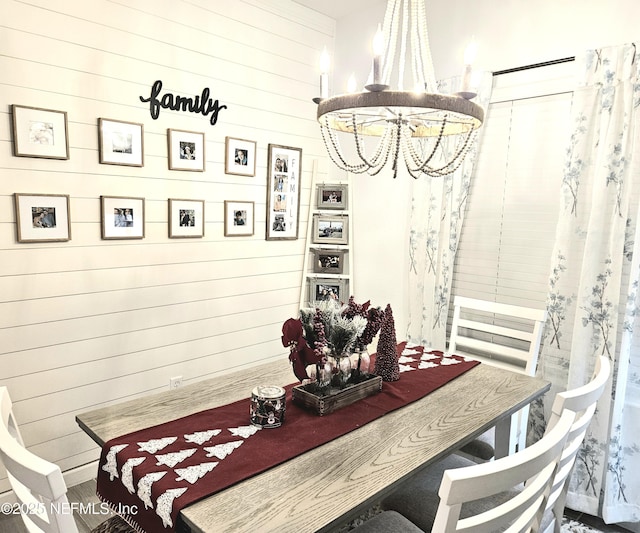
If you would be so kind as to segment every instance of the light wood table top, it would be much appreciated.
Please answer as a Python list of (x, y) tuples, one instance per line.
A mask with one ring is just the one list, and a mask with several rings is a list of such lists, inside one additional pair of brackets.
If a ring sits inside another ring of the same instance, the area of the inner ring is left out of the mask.
[[(374, 504), (405, 478), (457, 449), (497, 423), (508, 421), (511, 414), (545, 393), (550, 387), (549, 382), (481, 364), (423, 398), (345, 435), (187, 507), (182, 512), (178, 530), (209, 533), (232, 532), (253, 532), (304, 533), (318, 531), (330, 531)], [(248, 397), (255, 386), (261, 384), (285, 385), (296, 381), (286, 359), (277, 361), (195, 383), (184, 387), (80, 414), (76, 419), (81, 428), (100, 445), (118, 436)], [(349, 416), (347, 407), (335, 413)]]

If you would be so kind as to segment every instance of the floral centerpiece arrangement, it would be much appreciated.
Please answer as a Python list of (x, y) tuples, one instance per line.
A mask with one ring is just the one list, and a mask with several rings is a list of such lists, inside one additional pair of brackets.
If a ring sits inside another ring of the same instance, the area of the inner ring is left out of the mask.
[(313, 388), (319, 393), (328, 393), (330, 389), (342, 389), (369, 377), (369, 361), (366, 349), (380, 329), (385, 313), (381, 308), (372, 307), (369, 302), (357, 304), (351, 295), (347, 304), (342, 305), (334, 300), (322, 301), (312, 308), (302, 308), (298, 319), (290, 318), (282, 326), (282, 344), (290, 349), (289, 358), (293, 366), (294, 373), (300, 381), (314, 384)]

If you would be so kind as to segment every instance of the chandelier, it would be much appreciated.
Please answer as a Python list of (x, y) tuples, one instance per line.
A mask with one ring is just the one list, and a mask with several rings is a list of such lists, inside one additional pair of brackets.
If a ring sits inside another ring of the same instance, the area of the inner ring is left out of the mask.
[[(471, 85), (471, 59), (470, 48), (465, 55), (465, 64), (460, 91), (454, 94), (440, 94), (437, 89), (428, 38), (424, 0), (388, 0), (383, 25), (379, 28), (373, 43), (373, 66), (368, 83), (363, 91), (328, 97), (328, 57), (325, 52), (321, 60), (320, 97), (313, 100), (318, 104), (317, 117), (326, 149), (333, 163), (343, 170), (358, 174), (377, 175), (390, 161), (395, 179), (402, 158), (410, 175), (415, 178), (425, 175), (439, 177), (453, 173), (462, 163), (472, 142), (475, 132), (484, 120), (484, 109), (470, 100), (476, 96)], [(403, 90), (405, 79), (405, 65), (410, 67), (413, 79), (412, 90)], [(389, 82), (395, 73), (398, 77), (398, 89), (392, 89)], [(348, 153), (343, 150), (340, 140), (347, 140), (350, 144)]]

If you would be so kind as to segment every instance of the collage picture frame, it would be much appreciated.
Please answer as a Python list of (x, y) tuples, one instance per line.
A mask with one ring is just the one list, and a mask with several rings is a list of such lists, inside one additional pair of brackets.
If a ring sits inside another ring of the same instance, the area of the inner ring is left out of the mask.
[(32, 242), (52, 242), (69, 241), (71, 238), (70, 205), (69, 195), (57, 194), (14, 193), (14, 202), (16, 215), (17, 241), (21, 243)]
[(69, 145), (67, 112), (12, 104), (11, 109), (14, 156), (69, 160)]
[(268, 144), (268, 153), (267, 196), (266, 202), (267, 210), (265, 240), (293, 240), (298, 239), (300, 199), (302, 149), (274, 144)]

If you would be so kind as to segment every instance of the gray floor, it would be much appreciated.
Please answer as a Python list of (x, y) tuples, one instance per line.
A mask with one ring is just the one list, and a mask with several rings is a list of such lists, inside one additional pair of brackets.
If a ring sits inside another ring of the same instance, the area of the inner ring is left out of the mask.
[[(563, 526), (563, 532), (574, 532), (591, 531), (607, 533), (630, 533), (627, 529), (614, 525), (608, 525), (603, 522), (602, 519), (581, 513), (566, 508), (565, 513), (566, 522)], [(592, 529), (583, 529), (587, 527)]]
[[(79, 532), (80, 533), (89, 533), (101, 523), (109, 518), (112, 514), (102, 514), (103, 510), (95, 491), (95, 479), (75, 486), (68, 489), (68, 498), (71, 503), (77, 503), (81, 504), (81, 508), (86, 509), (93, 508), (100, 512), (80, 514), (74, 511), (74, 516)], [(5, 533), (29, 533), (19, 515), (7, 515), (0, 512), (0, 532)], [(93, 504), (92, 508), (87, 504)]]

